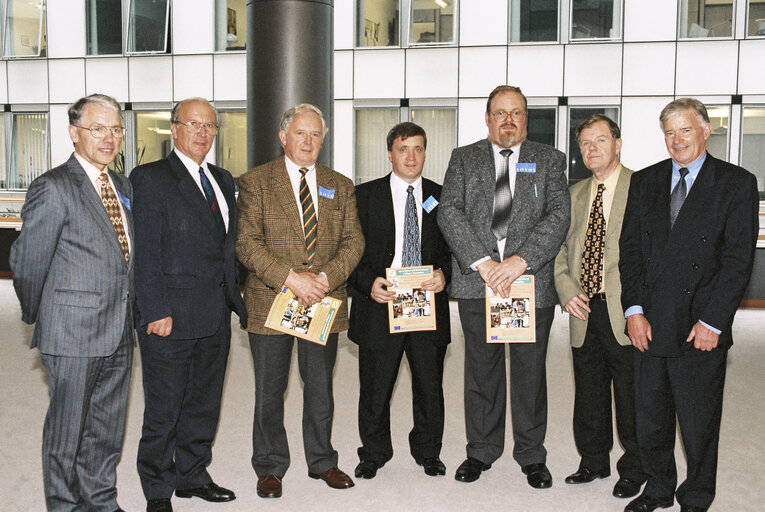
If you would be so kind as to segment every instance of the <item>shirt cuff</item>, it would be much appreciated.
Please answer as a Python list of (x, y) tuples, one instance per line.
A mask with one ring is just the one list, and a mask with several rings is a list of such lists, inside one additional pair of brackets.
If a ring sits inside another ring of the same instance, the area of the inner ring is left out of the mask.
[(701, 320), (699, 320), (699, 324), (700, 323), (710, 330), (719, 335), (721, 334), (721, 331), (715, 328)]
[(478, 265), (492, 258), (488, 257), (490, 256), (486, 256), (476, 261), (472, 264), (471, 263), (470, 267), (472, 270), (477, 272), (478, 270)]
[(644, 312), (642, 306), (636, 305), (630, 307), (626, 310), (624, 314), (625, 318), (637, 314), (644, 314)]

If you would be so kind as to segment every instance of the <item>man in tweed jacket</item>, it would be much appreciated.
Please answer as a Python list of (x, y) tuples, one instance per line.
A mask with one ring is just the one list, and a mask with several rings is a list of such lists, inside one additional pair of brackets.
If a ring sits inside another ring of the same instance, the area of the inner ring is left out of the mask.
[[(287, 387), (294, 337), (263, 327), (268, 313), (278, 292), (286, 285), (304, 305), (314, 304), (327, 295), (343, 300), (325, 347), (303, 340), (298, 341), (298, 363), (304, 384), (303, 403), (303, 439), (309, 476), (322, 479), (332, 488), (345, 488), (353, 486), (352, 480), (337, 468), (338, 456), (331, 443), (333, 406), (332, 377), (337, 348), (338, 332), (348, 329), (346, 281), (360, 260), (364, 249), (364, 241), (357, 214), (353, 184), (351, 180), (316, 162), (327, 128), (320, 110), (313, 105), (299, 104), (283, 114), (279, 135), (285, 153), (283, 157), (248, 171), (239, 181), (239, 232), (236, 250), (239, 260), (248, 270), (245, 288), (245, 302), (249, 316), (248, 328), (256, 383), (252, 465), (259, 479), (257, 490), (260, 497), (280, 497), (282, 492), (281, 480), (289, 465), (289, 451), (283, 422), (284, 410), (283, 397)], [(303, 225), (303, 205), (300, 200), (301, 177), (303, 173), (317, 217), (315, 251), (311, 260)]]
[[(468, 456), (454, 475), (458, 481), (473, 482), (502, 455), (504, 447), (506, 406), (505, 346), (501, 344), (488, 344), (486, 339), (484, 297), (485, 284), (504, 297), (508, 296), (510, 284), (523, 273), (535, 275), (536, 321), (536, 343), (510, 345), (512, 422), (515, 443), (513, 455), (533, 488), (546, 488), (552, 486), (552, 478), (546, 466), (545, 436), (547, 419), (546, 375), (545, 364), (547, 344), (557, 298), (553, 283), (553, 263), (569, 226), (570, 203), (565, 174), (565, 155), (551, 147), (526, 140), (527, 100), (518, 87), (499, 86), (489, 95), (485, 117), (490, 137), (453, 151), (444, 181), (438, 223), (453, 254), (453, 268), (449, 294), (458, 299), (460, 317), (465, 339), (465, 409)], [(505, 229), (492, 229), (496, 188), (504, 186), (497, 178), (503, 171), (505, 158), (512, 199), (510, 211), (504, 215)], [(501, 151), (513, 150), (506, 158)]]

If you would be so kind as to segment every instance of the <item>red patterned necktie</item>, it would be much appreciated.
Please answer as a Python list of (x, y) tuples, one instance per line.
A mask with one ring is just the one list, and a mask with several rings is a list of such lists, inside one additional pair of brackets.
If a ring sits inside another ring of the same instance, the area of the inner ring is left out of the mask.
[(606, 226), (602, 198), (605, 186), (599, 183), (596, 195), (591, 207), (582, 258), (581, 278), (581, 282), (584, 292), (590, 297), (599, 292), (602, 280), (602, 266), (604, 245)]
[(307, 261), (309, 270), (312, 266), (314, 261), (316, 241), (317, 219), (313, 201), (308, 187), (306, 178), (307, 168), (300, 168), (299, 171), (301, 173), (299, 197), (301, 202), (303, 227), (305, 236), (305, 242), (308, 255)]
[(108, 176), (106, 172), (102, 172), (97, 179), (100, 181), (100, 194), (102, 202), (106, 210), (119, 241), (122, 251), (124, 255), (126, 264), (129, 260), (129, 248), (120, 207), (119, 202), (108, 180)]

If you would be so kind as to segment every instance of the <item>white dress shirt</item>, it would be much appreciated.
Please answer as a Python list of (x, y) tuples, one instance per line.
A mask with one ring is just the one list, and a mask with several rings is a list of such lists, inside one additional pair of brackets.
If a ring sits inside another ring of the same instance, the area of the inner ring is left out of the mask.
[(209, 170), (205, 160), (200, 166), (189, 157), (174, 148), (174, 151), (189, 172), (192, 178), (205, 198), (204, 190), (202, 187), (199, 172), (199, 168), (201, 167), (212, 186), (218, 202), (219, 207), (224, 223), (226, 230), (228, 233), (229, 219), (229, 211), (227, 202), (219, 186)]
[[(303, 212), (300, 197), (300, 183), (301, 175), (300, 170), (302, 167), (297, 165), (285, 156), (285, 163), (292, 187), (302, 225), (302, 216)], [(316, 165), (306, 166), (308, 171), (305, 175), (308, 186), (314, 206), (317, 221), (319, 214), (319, 204), (317, 190)]]
[(402, 263), (402, 259), (406, 211), (406, 205), (408, 196), (407, 189), (411, 184), (414, 187), (413, 194), (416, 204), (417, 217), (421, 243), (422, 233), (422, 219), (423, 215), (422, 204), (422, 179), (421, 175), (415, 182), (409, 184), (394, 173), (391, 173), (390, 184), (393, 201), (393, 205), (395, 226), (395, 251), (392, 263), (392, 267), (401, 267)]

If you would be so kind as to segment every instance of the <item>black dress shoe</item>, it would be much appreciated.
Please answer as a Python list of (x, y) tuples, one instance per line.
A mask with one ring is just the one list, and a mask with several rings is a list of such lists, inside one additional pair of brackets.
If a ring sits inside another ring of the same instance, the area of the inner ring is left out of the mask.
[(631, 502), (625, 507), (624, 512), (652, 512), (658, 508), (670, 508), (674, 503), (674, 497), (672, 496), (660, 498), (654, 498), (643, 494)]
[(384, 465), (372, 460), (361, 460), (355, 469), (354, 474), (356, 478), (371, 479), (375, 477), (378, 469)]
[(455, 474), (455, 480), (469, 483), (478, 480), (482, 471), (485, 471), (491, 468), (491, 464), (486, 464), (472, 457), (468, 457), (458, 468)]
[(681, 506), (681, 511), (679, 512), (706, 512), (707, 510), (708, 509), (700, 507), (692, 506)]
[(174, 512), (171, 504), (171, 500), (167, 498), (162, 499), (151, 499), (147, 501), (147, 505), (146, 512)]
[(445, 475), (446, 468), (443, 462), (437, 457), (428, 457), (416, 462), (417, 464), (423, 467), (426, 475), (431, 476), (436, 476)]
[(547, 467), (544, 463), (538, 463), (527, 465), (522, 467), (522, 471), (527, 477), (528, 484), (534, 488), (539, 489), (550, 488), (552, 485), (552, 477)]
[(642, 484), (636, 481), (625, 478), (620, 478), (615, 485), (613, 491), (613, 496), (619, 498), (629, 498), (637, 495), (640, 491)]
[(181, 490), (175, 490), (176, 497), (185, 498), (198, 497), (209, 502), (224, 502), (233, 501), (236, 497), (233, 491), (220, 487), (213, 482), (211, 482), (201, 487)]
[(610, 476), (610, 470), (596, 471), (591, 470), (585, 467), (582, 467), (576, 472), (566, 477), (564, 482), (567, 484), (579, 484), (588, 483), (598, 478), (605, 478)]

